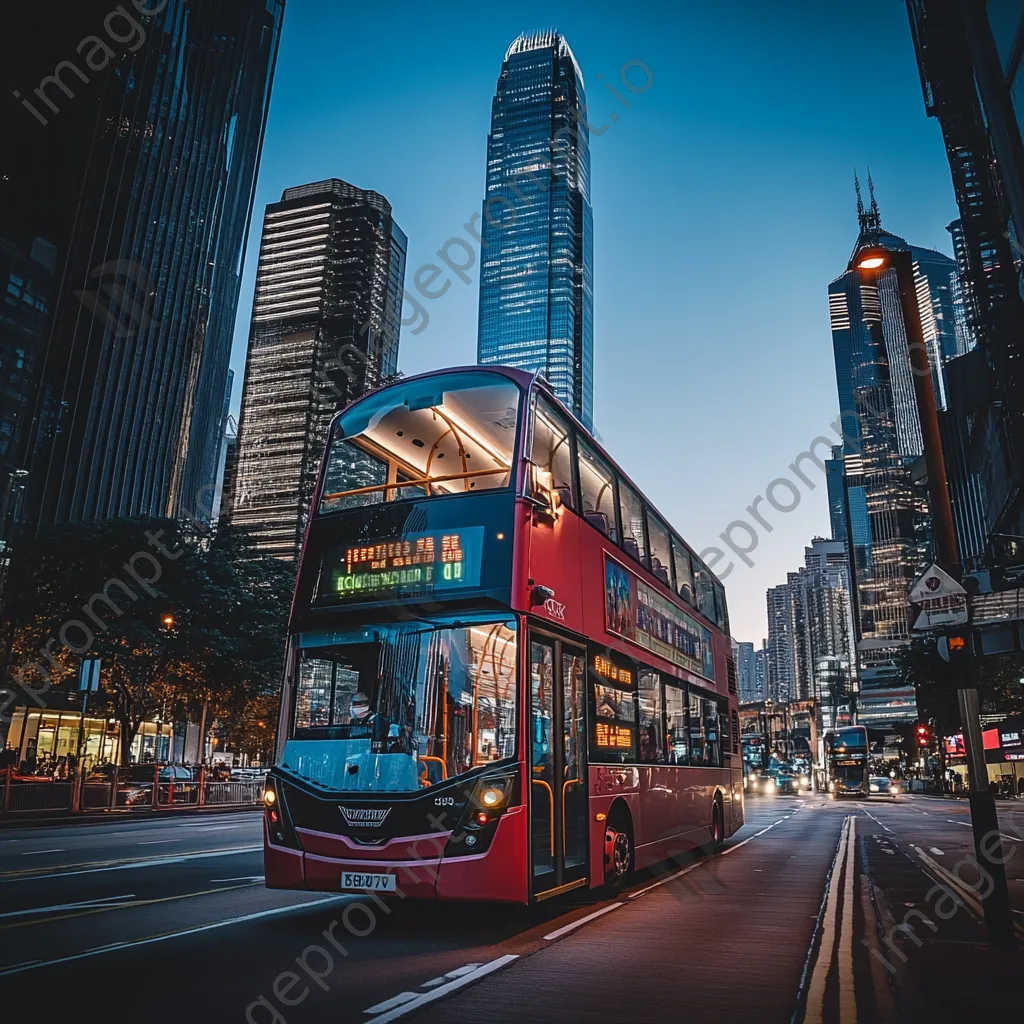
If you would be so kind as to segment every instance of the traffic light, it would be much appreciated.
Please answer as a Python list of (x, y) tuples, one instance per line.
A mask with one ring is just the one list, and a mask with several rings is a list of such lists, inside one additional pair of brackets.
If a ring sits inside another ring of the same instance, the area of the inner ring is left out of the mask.
[(165, 613), (161, 618), (161, 625), (164, 630), (168, 632), (172, 632), (175, 625), (175, 620), (173, 614), (169, 613)]
[(917, 747), (930, 747), (931, 739), (930, 731), (927, 725), (922, 723), (917, 725), (915, 732), (916, 738)]

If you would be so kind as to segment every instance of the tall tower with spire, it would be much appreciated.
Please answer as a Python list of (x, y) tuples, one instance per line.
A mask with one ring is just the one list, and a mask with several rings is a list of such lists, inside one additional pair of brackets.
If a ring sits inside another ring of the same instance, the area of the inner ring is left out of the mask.
[[(872, 285), (864, 282), (857, 271), (846, 270), (828, 288), (838, 398), (845, 431), (842, 458), (841, 499), (853, 593), (860, 670), (865, 690), (884, 690), (894, 683), (894, 653), (909, 643), (906, 594), (914, 578), (924, 568), (929, 521), (923, 499), (911, 485), (911, 466), (922, 454), (922, 437), (903, 315), (894, 271), (883, 271)], [(867, 204), (855, 170), (858, 235), (853, 252), (868, 244), (911, 253), (921, 322), (933, 370), (933, 382), (940, 407), (945, 404), (944, 361), (957, 353), (952, 286), (957, 274), (955, 262), (937, 251), (917, 247), (884, 229), (872, 177), (867, 175)]]
[(478, 330), (478, 363), (500, 364), (543, 373), (559, 396), (588, 427), (592, 427), (593, 363), (592, 214), (590, 200), (590, 151), (582, 73), (565, 37), (553, 30), (517, 37), (505, 53), (493, 102), (481, 227), (481, 271)]

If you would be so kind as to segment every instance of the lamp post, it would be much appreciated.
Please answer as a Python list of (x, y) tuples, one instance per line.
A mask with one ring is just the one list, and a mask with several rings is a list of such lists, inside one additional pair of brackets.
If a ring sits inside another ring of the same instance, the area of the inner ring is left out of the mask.
[[(922, 437), (923, 454), (927, 471), (929, 508), (934, 526), (937, 556), (942, 569), (959, 582), (962, 572), (940, 435), (936, 402), (927, 348), (922, 329), (911, 254), (908, 250), (894, 250), (876, 245), (867, 245), (855, 252), (849, 268), (858, 270), (863, 277), (876, 282), (881, 273), (894, 272), (905, 330)], [(977, 864), (984, 864), (992, 879), (992, 889), (982, 901), (989, 941), (994, 944), (1012, 944), (1014, 932), (1004, 862), (986, 850), (985, 838), (999, 835), (999, 827), (993, 795), (987, 785), (987, 768), (981, 734), (978, 695), (974, 680), (973, 659), (964, 659), (961, 678), (957, 679), (958, 701), (970, 773), (970, 806)]]

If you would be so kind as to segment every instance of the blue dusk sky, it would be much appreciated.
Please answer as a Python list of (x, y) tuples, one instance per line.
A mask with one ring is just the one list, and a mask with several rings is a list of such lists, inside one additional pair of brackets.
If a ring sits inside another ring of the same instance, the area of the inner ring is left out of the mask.
[[(595, 427), (607, 449), (698, 552), (712, 544), (734, 519), (753, 521), (744, 509), (778, 477), (793, 477), (787, 466), (819, 435), (835, 440), (831, 425), (838, 414), (826, 288), (846, 267), (857, 231), (852, 168), (871, 169), (885, 227), (918, 245), (951, 252), (946, 226), (957, 214), (939, 128), (926, 114), (903, 0), (862, 0), (857, 4), (824, 4), (813, 0), (692, 2), (572, 2), (351, 4), (327, 0), (288, 0), (235, 334), (233, 410), (237, 416), (263, 208), (290, 186), (335, 176), (386, 195), (410, 243), (407, 282), (481, 207), (491, 100), (506, 47), (520, 33), (555, 27), (565, 34), (583, 70), (591, 124), (610, 126), (592, 141), (592, 197), (594, 228)], [(800, 502), (787, 514), (761, 504), (771, 532), (760, 525), (750, 568), (731, 555), (715, 566), (725, 579), (734, 637), (759, 643), (766, 631), (765, 590), (802, 564), (804, 544), (829, 532), (824, 476), (807, 463), (812, 488), (798, 482)], [(427, 307), (430, 322), (418, 335), (403, 329), (398, 367), (407, 374), (476, 360), (478, 264)], [(605, 87), (629, 61), (643, 61), (654, 82), (626, 108)], [(779, 503), (793, 502), (792, 492), (776, 487)]]

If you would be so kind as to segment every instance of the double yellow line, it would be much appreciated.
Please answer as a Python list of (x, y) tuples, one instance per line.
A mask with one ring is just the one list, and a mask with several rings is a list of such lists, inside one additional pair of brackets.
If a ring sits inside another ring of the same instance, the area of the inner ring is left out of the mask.
[[(854, 881), (856, 874), (856, 816), (848, 815), (844, 820), (836, 855), (830, 875), (822, 924), (821, 941), (811, 976), (803, 1024), (823, 1024), (826, 986), (837, 944), (838, 949), (839, 1024), (857, 1024), (857, 1011), (853, 967), (853, 948)], [(841, 911), (840, 906), (840, 886), (842, 890)]]

